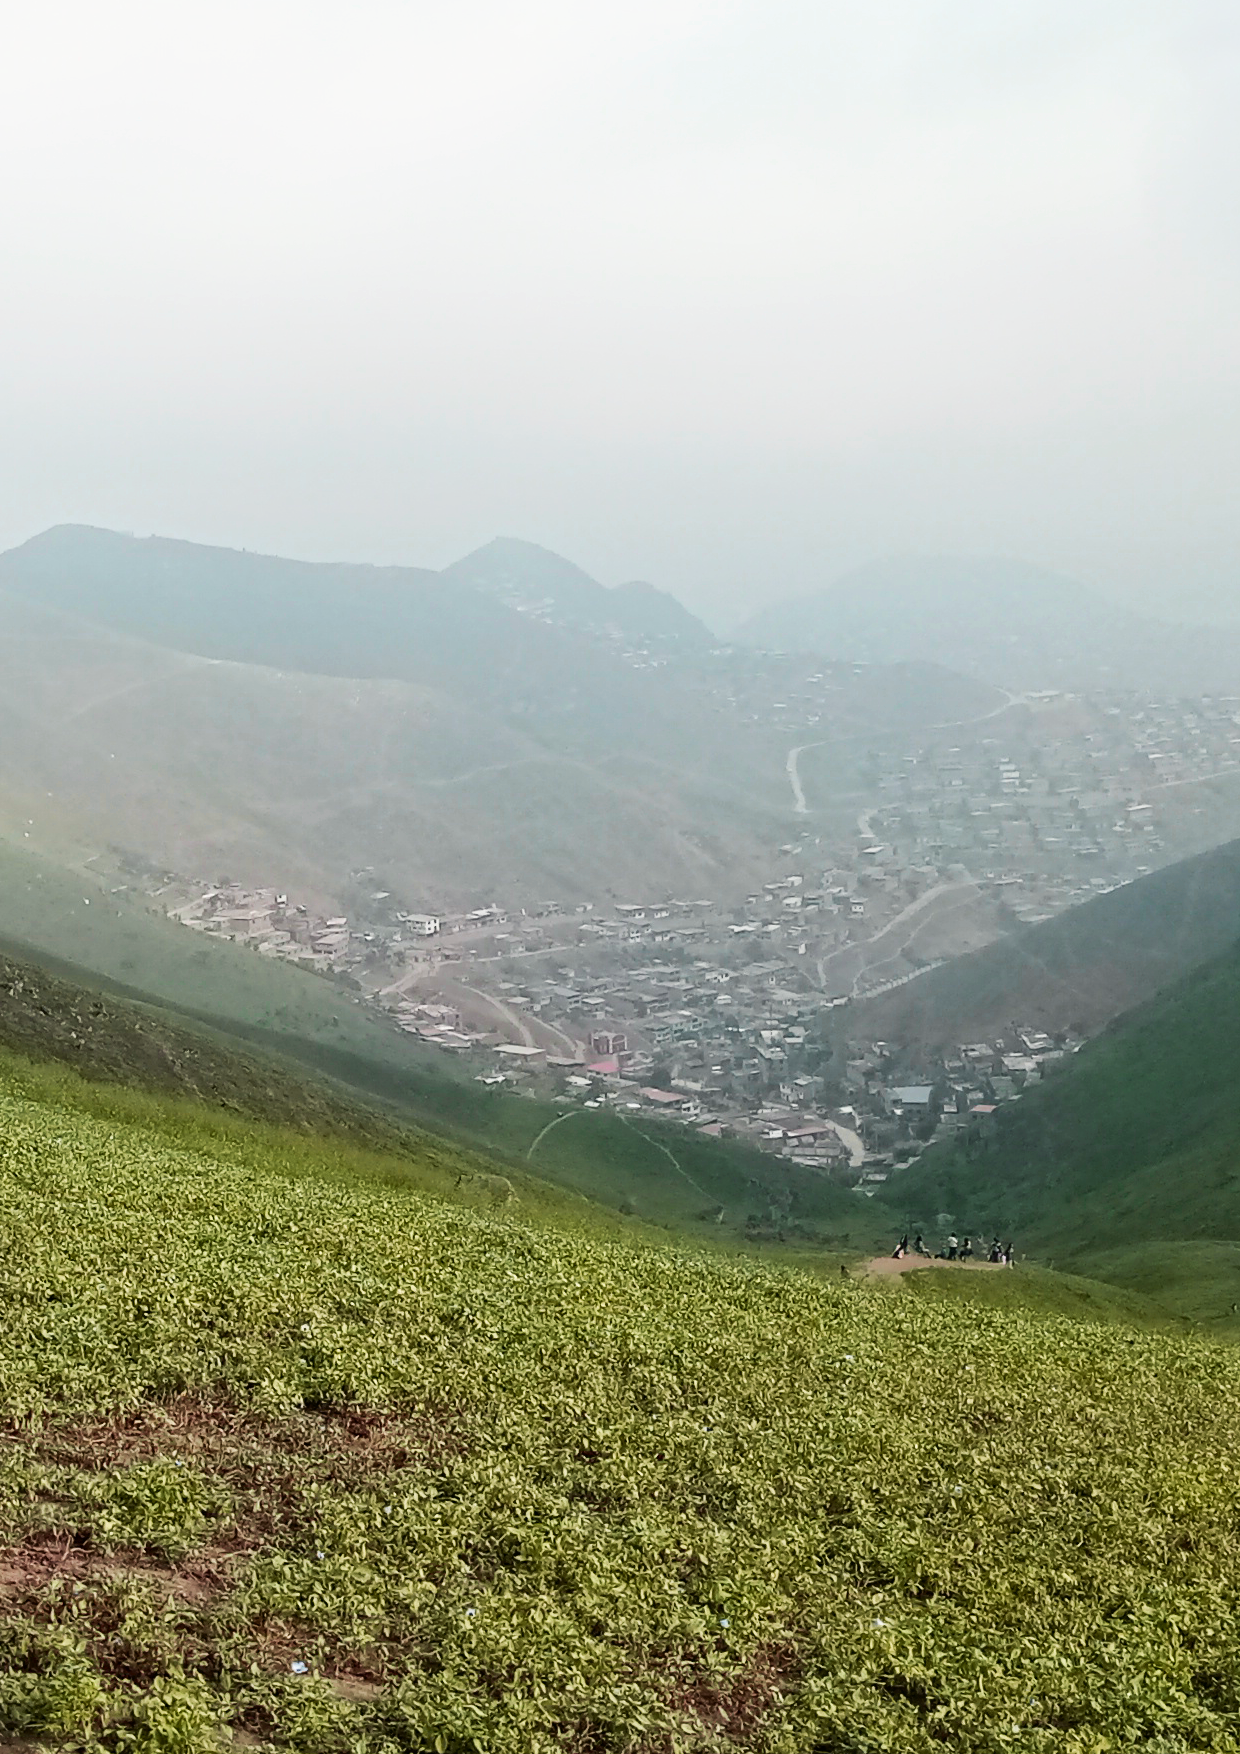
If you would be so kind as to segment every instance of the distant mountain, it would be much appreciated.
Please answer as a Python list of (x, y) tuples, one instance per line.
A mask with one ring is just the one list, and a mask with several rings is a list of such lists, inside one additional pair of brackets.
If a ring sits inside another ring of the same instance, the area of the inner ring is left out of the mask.
[(524, 611), (536, 610), (575, 627), (608, 631), (613, 629), (635, 640), (672, 641), (702, 648), (716, 643), (708, 628), (670, 593), (642, 581), (605, 588), (573, 563), (536, 544), (512, 538), (498, 538), (444, 569), (441, 577), (462, 582)]
[[(991, 1128), (950, 1146), (933, 1146), (915, 1166), (892, 1179), (885, 1197), (930, 1224), (944, 1211), (957, 1230), (1018, 1236), (1023, 1249), (1053, 1254), (1056, 1263), (1170, 1243), (1235, 1242), (1240, 1234), (1240, 947), (1236, 945), (1119, 1019), (1038, 1087), (1000, 1109)], [(1228, 1302), (1240, 1297), (1240, 1280), (1234, 1270)]]
[(994, 1034), (1018, 1022), (1047, 1030), (1074, 1028), (1091, 1033), (1240, 940), (1240, 840), (1178, 862), (954, 960), (876, 998), (848, 1009), (848, 1031), (931, 1051)]
[(1001, 559), (904, 558), (878, 562), (852, 571), (827, 589), (767, 608), (748, 620), (735, 636), (742, 642), (772, 650), (811, 651), (828, 658), (882, 664), (921, 657), (1015, 691), (1137, 688), (1169, 692), (1240, 692), (1240, 628), (1196, 628), (1159, 622), (1126, 611), (1081, 583), (1023, 562)]

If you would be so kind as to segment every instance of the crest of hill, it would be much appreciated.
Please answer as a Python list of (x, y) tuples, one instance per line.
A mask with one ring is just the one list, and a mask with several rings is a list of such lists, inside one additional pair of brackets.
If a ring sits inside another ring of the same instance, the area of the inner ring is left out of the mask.
[(886, 994), (849, 1008), (848, 1033), (899, 1041), (915, 1049), (934, 1051), (1009, 1028), (1014, 1021), (1051, 1032), (1091, 1033), (1229, 947), (1240, 935), (1240, 840), (1178, 862), (954, 960)]
[(613, 628), (631, 637), (701, 648), (715, 643), (709, 629), (670, 593), (640, 580), (607, 589), (570, 561), (532, 542), (511, 538), (497, 538), (444, 569), (442, 577), (455, 580), (514, 605), (529, 607), (544, 606), (569, 623), (602, 630)]
[[(1175, 1244), (1191, 1275), (1192, 1248), (1207, 1245), (1211, 1260), (1240, 1235), (1240, 947), (1235, 945), (1119, 1019), (1044, 1082), (1001, 1110), (978, 1130), (932, 1148), (888, 1185), (884, 1198), (930, 1226), (940, 1213), (951, 1214), (953, 1227), (1019, 1237), (1024, 1248), (1052, 1256), (1057, 1264), (1139, 1286), (1139, 1265)], [(1217, 1314), (1227, 1320), (1240, 1297), (1240, 1262), (1232, 1258)]]
[[(302, 561), (154, 536), (143, 539), (95, 527), (66, 525), (49, 530), (0, 556), (0, 587), (106, 626), (190, 653), (315, 673), (442, 683), (455, 674), (470, 682), (536, 679), (541, 668), (586, 656), (568, 630), (600, 632), (614, 625), (631, 634), (709, 644), (709, 632), (670, 595), (641, 584), (607, 590), (564, 558), (526, 542), (498, 539), (441, 572), (412, 567)], [(553, 621), (517, 611), (547, 601), (563, 612)]]
[(1183, 627), (1133, 614), (1077, 581), (1019, 560), (909, 557), (875, 562), (850, 572), (828, 588), (760, 611), (738, 630), (738, 640), (770, 649), (817, 652), (828, 658), (883, 663), (923, 658), (1015, 690), (1151, 688), (1191, 692), (1240, 691), (1240, 629)]
[(419, 568), (301, 561), (153, 536), (144, 539), (86, 526), (58, 526), (0, 556), (0, 589), (111, 629), (194, 655), (322, 675), (409, 680), (435, 686), (488, 686), (501, 707), (513, 691), (545, 682), (551, 665), (584, 659), (555, 629), (532, 621), (457, 580)]
[[(766, 870), (767, 849), (785, 838), (793, 801), (784, 771), (789, 737), (720, 703), (725, 677), (753, 667), (753, 654), (667, 642), (662, 663), (632, 662), (602, 628), (548, 622), (463, 579), (408, 569), (317, 564), (65, 525), (0, 556), (0, 818), (41, 835), (52, 810), (79, 842), (122, 844), (167, 870), (230, 873), (240, 881), (294, 888), (333, 906), (345, 905), (350, 873), (368, 865), (401, 905), (438, 910), (490, 901), (598, 900), (635, 893), (743, 894)], [(934, 721), (984, 712), (1003, 699), (976, 681), (925, 665), (847, 668), (831, 709), (841, 731)], [(611, 604), (617, 595), (585, 581), (584, 596)], [(576, 568), (533, 550), (580, 585)]]

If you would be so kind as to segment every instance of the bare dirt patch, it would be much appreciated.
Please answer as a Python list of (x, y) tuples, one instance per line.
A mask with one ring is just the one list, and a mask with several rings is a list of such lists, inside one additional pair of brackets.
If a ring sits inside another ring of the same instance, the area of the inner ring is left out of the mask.
[[(754, 1736), (765, 1718), (795, 1682), (799, 1666), (796, 1652), (791, 1645), (772, 1644), (759, 1647), (744, 1666), (731, 1675), (694, 1675), (674, 1682), (666, 1696), (668, 1706), (692, 1719), (705, 1732), (740, 1743)], [(674, 1744), (664, 1738), (643, 1744), (643, 1754), (665, 1754)]]
[(898, 1259), (893, 1256), (883, 1256), (875, 1257), (866, 1263), (861, 1273), (865, 1277), (887, 1277), (925, 1269), (973, 1272), (992, 1272), (1004, 1270), (1002, 1263), (991, 1263), (987, 1261), (950, 1261), (932, 1257), (906, 1255)]

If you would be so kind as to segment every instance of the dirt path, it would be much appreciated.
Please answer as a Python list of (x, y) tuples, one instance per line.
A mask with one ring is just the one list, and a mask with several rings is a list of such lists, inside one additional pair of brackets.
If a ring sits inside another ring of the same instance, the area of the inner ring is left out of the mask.
[(631, 1131), (635, 1133), (649, 1145), (661, 1152), (671, 1163), (678, 1174), (705, 1199), (711, 1201), (711, 1195), (697, 1183), (681, 1165), (668, 1147), (645, 1133), (617, 1111), (613, 1111), (616, 1118)]
[(912, 1271), (931, 1268), (970, 1271), (1003, 1271), (1003, 1264), (977, 1260), (965, 1261), (950, 1261), (915, 1255), (906, 1255), (899, 1259), (889, 1256), (873, 1257), (862, 1270), (862, 1276), (881, 1278), (899, 1275)]
[(824, 747), (824, 740), (790, 748), (786, 761), (786, 772), (793, 792), (795, 813), (803, 815), (808, 814), (808, 808), (799, 772), (799, 756), (808, 750)]
[(532, 1033), (523, 1020), (504, 1002), (485, 992), (464, 982), (459, 982), (461, 989), (484, 1002), (513, 1029), (519, 1033), (521, 1044), (531, 1048), (537, 1046)]
[[(826, 970), (832, 963), (850, 956), (863, 956), (866, 951), (878, 945), (903, 925), (923, 914), (945, 895), (968, 891), (976, 895), (980, 892), (974, 879), (968, 879), (936, 884), (902, 909), (869, 937), (844, 944), (817, 961), (820, 985), (826, 986)], [(894, 952), (873, 962), (863, 961), (853, 980), (854, 991), (862, 976), (872, 968), (895, 960), (935, 915), (931, 913), (929, 918), (921, 919), (915, 929), (909, 933)]]
[(535, 1152), (540, 1144), (550, 1132), (567, 1121), (580, 1116), (583, 1111), (577, 1110), (570, 1110), (553, 1120), (541, 1130), (532, 1142), (527, 1152), (527, 1161), (532, 1160)]

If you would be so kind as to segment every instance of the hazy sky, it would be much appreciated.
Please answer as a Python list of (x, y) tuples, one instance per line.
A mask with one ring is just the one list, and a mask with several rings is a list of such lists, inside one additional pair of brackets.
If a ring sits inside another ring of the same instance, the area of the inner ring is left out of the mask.
[(1240, 617), (1240, 10), (1232, 0), (570, 0), (222, 0), (193, 4), (42, 0), (8, 9), (0, 67), (0, 547), (65, 519), (315, 557), (443, 563), (496, 533), (523, 535), (566, 552), (608, 582), (644, 575), (720, 622), (893, 550), (1008, 552), (1077, 572), (1134, 604)]

